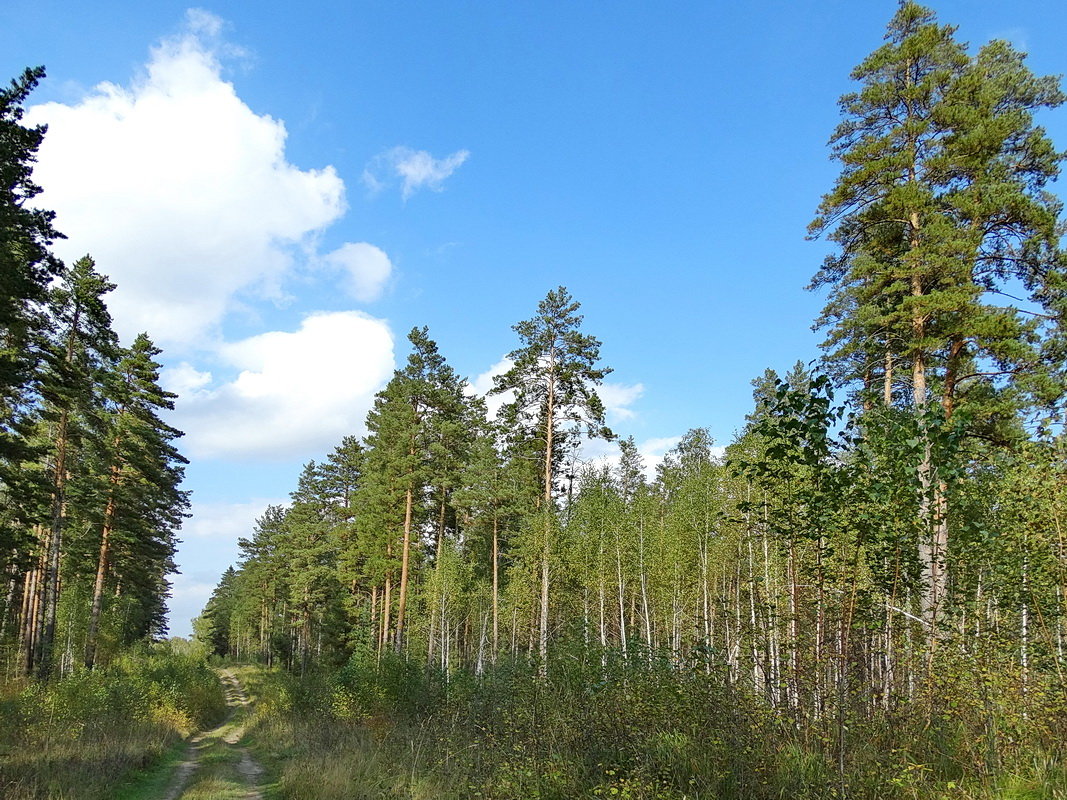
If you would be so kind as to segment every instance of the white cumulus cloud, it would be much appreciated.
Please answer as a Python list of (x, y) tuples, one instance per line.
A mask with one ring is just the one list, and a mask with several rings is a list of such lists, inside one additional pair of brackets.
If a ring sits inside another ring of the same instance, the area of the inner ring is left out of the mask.
[[(174, 424), (187, 433), (182, 446), (191, 456), (202, 458), (274, 458), (303, 457), (339, 442), (344, 435), (361, 433), (375, 394), (393, 374), (393, 337), (386, 323), (358, 311), (310, 314), (296, 332), (272, 331), (221, 346), (218, 357), (239, 372), (233, 380), (207, 389), (199, 376), (193, 382), (196, 391), (177, 401)], [(189, 384), (189, 373), (178, 371), (167, 376)]]
[[(25, 121), (49, 126), (33, 176), (44, 189), (38, 204), (57, 211), (57, 227), (69, 237), (56, 248), (65, 259), (92, 252), (101, 270), (119, 284), (108, 303), (124, 338), (144, 329), (167, 348), (210, 341), (224, 316), (245, 299), (282, 298), (282, 282), (304, 253), (313, 252), (316, 235), (345, 214), (344, 183), (332, 167), (301, 169), (288, 162), (285, 150), (287, 134), (284, 122), (252, 110), (222, 76), (222, 61), (238, 51), (219, 39), (223, 21), (206, 11), (191, 10), (182, 31), (152, 48), (147, 65), (127, 86), (101, 82), (76, 104), (46, 103), (29, 108)], [(372, 270), (357, 269), (356, 290), (365, 298), (375, 294), (381, 263)]]
[(176, 366), (163, 369), (161, 373), (161, 383), (167, 390), (176, 394), (180, 397), (188, 397), (194, 395), (210, 384), (213, 375), (209, 372), (201, 372), (187, 362), (182, 362)]
[(513, 390), (494, 395), (489, 394), (494, 385), (494, 377), (507, 373), (515, 363), (506, 357), (494, 364), (487, 370), (466, 383), (466, 388), (469, 393), (484, 398), (486, 402), (487, 410), (490, 419), (495, 419), (502, 406), (514, 400), (515, 394)]
[(366, 186), (373, 191), (379, 191), (399, 178), (403, 199), (407, 199), (417, 191), (424, 188), (437, 192), (443, 191), (444, 183), (470, 156), (469, 150), (461, 150), (439, 159), (434, 157), (427, 151), (398, 146), (379, 154), (366, 167), (363, 174), (363, 180)]
[(356, 300), (368, 302), (378, 299), (392, 272), (392, 264), (386, 253), (376, 246), (364, 242), (360, 243), (347, 243), (323, 257), (326, 266), (340, 271), (346, 276), (345, 285), (350, 295)]

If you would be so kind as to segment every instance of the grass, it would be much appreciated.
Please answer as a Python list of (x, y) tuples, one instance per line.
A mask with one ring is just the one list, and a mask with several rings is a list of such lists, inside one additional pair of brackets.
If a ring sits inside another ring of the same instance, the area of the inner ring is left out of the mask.
[[(931, 718), (926, 708), (902, 708), (891, 718), (852, 718), (843, 733), (832, 720), (795, 722), (770, 712), (753, 699), (705, 674), (688, 674), (673, 668), (621, 666), (558, 669), (547, 684), (522, 665), (504, 665), (484, 676), (445, 676), (386, 659), (381, 665), (353, 663), (339, 673), (297, 677), (263, 671), (247, 677), (261, 701), (249, 728), (257, 758), (275, 768), (275, 795), (283, 800), (347, 800), (351, 798), (466, 799), (494, 800), (616, 797), (653, 800), (841, 800), (842, 796), (855, 800), (1067, 800), (1067, 762), (1060, 730), (1005, 717), (998, 722), (1011, 732), (992, 767), (981, 735), (983, 722), (959, 695), (945, 701), (943, 713)], [(843, 770), (837, 736), (845, 735)]]
[[(481, 676), (438, 673), (391, 655), (377, 661), (355, 659), (340, 671), (299, 677), (254, 667), (233, 668), (254, 702), (238, 708), (225, 723), (192, 741), (199, 757), (182, 796), (183, 800), (226, 800), (247, 796), (252, 758), (266, 769), (254, 779), (268, 800), (357, 800), (361, 798), (459, 800), (559, 799), (612, 797), (636, 800), (780, 800), (1067, 800), (1067, 765), (1062, 715), (1050, 696), (1046, 716), (1012, 714), (1013, 700), (1005, 694), (995, 716), (951, 686), (938, 686), (925, 707), (904, 707), (883, 718), (852, 717), (843, 729), (832, 720), (792, 720), (769, 711), (753, 698), (702, 671), (686, 672), (675, 665), (575, 659), (552, 670), (546, 682), (524, 663), (503, 664)], [(46, 686), (27, 684), (7, 687), (0, 703), (0, 796), (8, 800), (157, 800), (167, 795), (175, 768), (188, 757), (182, 735), (209, 711), (207, 686), (219, 687), (214, 675), (201, 666), (132, 662), (112, 673), (84, 675)]]
[(196, 729), (219, 719), (225, 700), (214, 674), (202, 661), (158, 647), (128, 655), (102, 670), (77, 672), (65, 678), (47, 683), (20, 681), (0, 686), (0, 796), (8, 800), (113, 800), (134, 781), (150, 781), (154, 768), (177, 757), (183, 738)]

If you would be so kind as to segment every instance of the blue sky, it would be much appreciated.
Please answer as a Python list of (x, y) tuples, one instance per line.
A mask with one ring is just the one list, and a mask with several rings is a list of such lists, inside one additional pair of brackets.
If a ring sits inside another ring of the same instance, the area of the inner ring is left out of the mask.
[[(111, 305), (126, 341), (145, 327), (163, 348), (167, 384), (182, 394), (173, 422), (184, 430), (194, 514), (184, 529), (172, 607), (171, 631), (183, 635), (265, 503), (285, 500), (304, 461), (322, 457), (346, 433), (358, 433), (373, 394), (406, 357), (406, 331), (425, 324), (452, 364), (478, 386), (516, 343), (509, 326), (530, 315), (546, 292), (562, 283), (583, 305), (587, 331), (602, 339), (613, 428), (636, 439), (651, 460), (687, 429), (704, 425), (726, 444), (749, 408), (751, 378), (817, 356), (820, 337), (809, 329), (821, 299), (803, 290), (827, 249), (803, 238), (815, 207), (838, 173), (825, 148), (852, 68), (879, 43), (896, 2), (497, 2), (218, 4), (12, 1), (0, 7), (0, 76), (44, 63), (50, 75), (31, 100), (30, 119), (51, 125), (38, 169), (42, 206), (58, 210), (57, 226), (71, 237), (57, 248), (68, 259), (90, 251), (119, 285)], [(956, 1), (930, 4), (972, 46), (1003, 37), (1030, 53), (1029, 66), (1041, 75), (1067, 72), (1067, 10), (1061, 3)], [(1041, 118), (1059, 147), (1067, 147), (1067, 110)]]

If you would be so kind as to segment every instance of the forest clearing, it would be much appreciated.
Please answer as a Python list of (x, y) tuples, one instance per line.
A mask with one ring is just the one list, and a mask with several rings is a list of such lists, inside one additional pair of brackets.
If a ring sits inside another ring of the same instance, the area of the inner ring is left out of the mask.
[[(1065, 158), (1040, 122), (1065, 102), (1059, 77), (1034, 75), (1020, 50), (1002, 38), (972, 48), (925, 6), (900, 0), (880, 44), (854, 68), (829, 145), (837, 171), (807, 230), (827, 251), (808, 288), (820, 294), (821, 358), (783, 371), (753, 365), (751, 404), (731, 440), (718, 442), (706, 426), (669, 438), (655, 457), (618, 429), (634, 419), (626, 403), (641, 388), (607, 382), (612, 371), (571, 290), (559, 284), (501, 338), (503, 357), (485, 376), (464, 378), (423, 323), (409, 330), (405, 357), (367, 393), (366, 414), (301, 469), (285, 500), (263, 501), (253, 527), (204, 533), (205, 547), (231, 535), (240, 557), (223, 571), (187, 637), (166, 637), (180, 533), (194, 508), (184, 479), (198, 464), (179, 449), (180, 384), (197, 404), (272, 391), (262, 351), (312, 358), (277, 331), (223, 346), (238, 373), (228, 391), (186, 359), (170, 367), (149, 334), (121, 336), (108, 304), (118, 290), (94, 257), (60, 260), (56, 214), (36, 207), (35, 165), (50, 132), (23, 117), (45, 70), (31, 67), (0, 92), (0, 790), (3, 800), (340, 800), (344, 798), (798, 800), (1067, 800), (1067, 259), (1062, 201), (1051, 191)], [(313, 416), (331, 416), (302, 384), (319, 366), (286, 378)], [(439, 192), (444, 168), (427, 155), (429, 189)], [(255, 467), (233, 460), (227, 472), (255, 481)], [(275, 437), (263, 404), (252, 425)], [(373, 327), (366, 313), (345, 309), (345, 320)], [(338, 322), (323, 311), (308, 323)]]

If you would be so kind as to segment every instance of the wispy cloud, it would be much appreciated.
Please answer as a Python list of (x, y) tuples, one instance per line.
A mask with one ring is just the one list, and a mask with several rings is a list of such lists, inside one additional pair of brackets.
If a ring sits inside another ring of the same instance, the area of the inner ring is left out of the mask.
[(633, 419), (637, 414), (629, 406), (638, 400), (644, 393), (644, 386), (640, 383), (630, 385), (614, 383), (604, 383), (597, 388), (597, 392), (604, 405), (610, 421), (617, 422)]
[(427, 151), (398, 146), (377, 155), (364, 169), (362, 181), (373, 192), (379, 192), (399, 179), (401, 192), (405, 200), (421, 189), (427, 189), (437, 192), (443, 191), (445, 182), (470, 156), (469, 150), (460, 150), (442, 158), (436, 158)]

